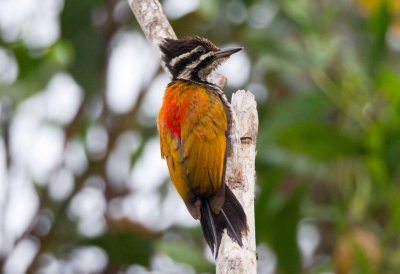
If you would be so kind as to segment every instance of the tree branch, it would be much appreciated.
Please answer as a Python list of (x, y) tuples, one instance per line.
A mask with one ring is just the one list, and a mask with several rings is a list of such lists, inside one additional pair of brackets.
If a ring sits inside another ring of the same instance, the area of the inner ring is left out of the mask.
[(246, 214), (249, 230), (247, 235), (243, 237), (243, 248), (231, 240), (229, 236), (224, 232), (216, 264), (216, 273), (221, 274), (252, 274), (257, 272), (255, 233), (254, 201), (255, 195), (255, 169), (256, 141), (258, 130), (258, 117), (255, 99), (252, 93), (248, 91), (240, 90), (232, 95), (231, 105), (235, 116), (236, 133), (237, 139), (233, 140), (234, 144), (233, 154), (227, 159), (226, 182), (240, 202)]
[[(258, 127), (258, 118), (255, 99), (253, 95), (247, 91), (241, 90), (232, 95), (232, 106), (234, 114), (236, 118), (234, 123), (237, 140), (231, 140), (234, 144), (234, 153), (227, 159), (226, 182), (241, 203), (246, 214), (249, 230), (248, 234), (243, 239), (244, 248), (240, 248), (238, 244), (234, 242), (224, 232), (216, 264), (217, 274), (223, 274), (242, 273), (251, 274), (256, 273), (256, 257), (255, 234), (254, 207), (255, 169), (255, 150)], [(128, 0), (132, 10), (147, 38), (157, 49), (160, 53), (158, 45), (165, 38), (177, 38), (167, 19), (163, 13), (160, 3), (156, 0)], [(223, 88), (226, 83), (226, 77), (219, 74), (212, 74), (208, 80)], [(169, 72), (165, 68), (165, 64), (161, 63), (164, 69), (167, 73)]]

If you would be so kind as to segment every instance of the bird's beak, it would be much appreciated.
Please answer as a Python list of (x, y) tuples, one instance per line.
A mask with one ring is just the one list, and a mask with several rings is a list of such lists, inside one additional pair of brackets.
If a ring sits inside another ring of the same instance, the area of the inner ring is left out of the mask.
[(237, 52), (242, 50), (244, 48), (242, 47), (236, 47), (234, 48), (230, 48), (222, 49), (215, 53), (215, 57), (220, 58), (224, 57), (228, 57), (233, 54)]

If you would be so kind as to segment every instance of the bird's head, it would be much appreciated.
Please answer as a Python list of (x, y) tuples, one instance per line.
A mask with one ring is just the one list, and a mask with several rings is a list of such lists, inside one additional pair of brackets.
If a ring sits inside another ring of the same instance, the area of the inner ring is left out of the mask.
[(242, 47), (220, 49), (208, 40), (197, 36), (180, 39), (164, 39), (160, 46), (162, 54), (162, 58), (171, 74), (174, 79), (182, 79), (191, 80), (199, 82), (207, 82), (206, 78), (215, 69), (232, 54), (242, 50)]

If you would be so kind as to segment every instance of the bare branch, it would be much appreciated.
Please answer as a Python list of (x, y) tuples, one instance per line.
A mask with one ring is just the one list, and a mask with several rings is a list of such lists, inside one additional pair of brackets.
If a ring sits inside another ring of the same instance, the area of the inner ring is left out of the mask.
[(163, 38), (169, 38), (176, 39), (177, 37), (162, 10), (162, 8), (159, 2), (155, 0), (148, 0), (144, 1), (134, 0), (129, 0), (129, 3), (132, 10), (148, 40), (154, 44), (159, 45)]

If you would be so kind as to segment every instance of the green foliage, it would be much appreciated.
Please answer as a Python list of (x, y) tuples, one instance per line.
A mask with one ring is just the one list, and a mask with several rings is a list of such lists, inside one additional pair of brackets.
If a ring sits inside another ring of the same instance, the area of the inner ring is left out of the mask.
[(368, 58), (367, 67), (370, 75), (373, 75), (378, 69), (380, 61), (381, 61), (386, 53), (386, 48), (385, 39), (388, 28), (389, 28), (391, 19), (388, 1), (382, 1), (378, 8), (374, 13), (370, 21), (370, 27), (372, 36), (372, 40), (370, 43)]
[(191, 266), (195, 269), (197, 273), (205, 273), (203, 272), (212, 273), (215, 266), (205, 259), (202, 253), (198, 250), (194, 244), (183, 242), (176, 240), (160, 240), (157, 245), (157, 250), (167, 255), (174, 260), (181, 263), (185, 263)]
[(116, 266), (120, 266), (132, 264), (138, 264), (146, 266), (149, 266), (150, 258), (153, 253), (153, 244), (148, 241), (149, 240), (143, 238), (143, 236), (134, 234), (130, 231), (111, 231), (104, 234), (97, 238), (92, 239), (83, 243), (88, 244), (95, 245), (106, 251), (109, 259), (109, 264)]
[(334, 127), (316, 123), (314, 124), (300, 123), (290, 127), (287, 127), (281, 131), (278, 136), (278, 144), (290, 150), (305, 154), (310, 157), (323, 160), (326, 159), (333, 159), (341, 157), (354, 155), (362, 151), (358, 142), (340, 132)]
[(301, 191), (297, 190), (287, 199), (282, 207), (278, 209), (272, 221), (269, 225), (271, 226), (271, 237), (273, 250), (277, 253), (279, 268), (283, 273), (297, 273), (301, 271), (301, 263), (300, 256), (297, 244), (297, 225), (300, 220), (300, 205), (302, 197)]

